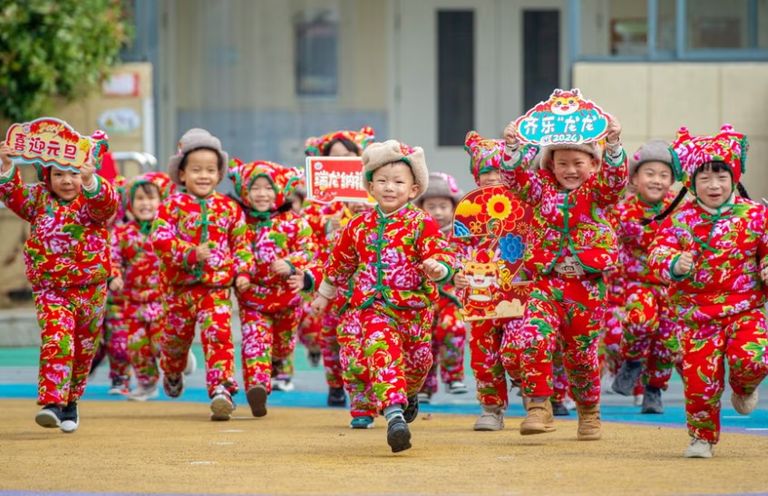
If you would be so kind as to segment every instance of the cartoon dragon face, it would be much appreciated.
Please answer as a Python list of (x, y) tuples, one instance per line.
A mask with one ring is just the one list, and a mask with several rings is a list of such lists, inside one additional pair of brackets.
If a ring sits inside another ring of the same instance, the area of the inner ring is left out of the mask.
[(564, 91), (558, 91), (560, 90), (554, 92), (550, 101), (551, 103), (551, 110), (553, 114), (560, 115), (567, 115), (572, 113), (579, 109), (581, 100), (581, 96), (578, 90)]
[(468, 261), (465, 266), (465, 272), (471, 288), (476, 289), (482, 289), (489, 288), (495, 284), (498, 278), (499, 273), (497, 264), (494, 262), (488, 262)]

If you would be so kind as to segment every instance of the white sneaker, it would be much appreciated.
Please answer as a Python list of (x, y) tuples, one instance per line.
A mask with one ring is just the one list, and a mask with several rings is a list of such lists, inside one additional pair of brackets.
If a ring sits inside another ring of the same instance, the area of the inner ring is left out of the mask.
[(272, 390), (275, 391), (289, 392), (294, 390), (295, 386), (290, 378), (272, 378)]
[(685, 458), (711, 458), (713, 455), (713, 445), (710, 443), (704, 440), (696, 438), (692, 438), (689, 447), (685, 450), (684, 455)]
[(734, 408), (739, 414), (748, 415), (756, 408), (758, 401), (758, 391), (756, 388), (750, 395), (740, 395), (733, 392), (731, 396), (731, 403)]
[(454, 381), (449, 384), (448, 389), (449, 394), (464, 394), (468, 392), (468, 388), (463, 382), (459, 381)]
[(642, 394), (638, 394), (640, 395), (635, 395), (634, 398), (633, 403), (635, 407), (639, 407), (642, 406), (643, 402), (644, 395)]
[(483, 411), (474, 424), (473, 430), (478, 431), (499, 431), (504, 429), (504, 411), (502, 407), (498, 406), (483, 406)]
[(185, 368), (183, 371), (184, 375), (188, 376), (194, 373), (196, 369), (197, 363), (195, 354), (194, 354), (191, 349), (188, 352), (187, 360)]
[(79, 426), (79, 414), (77, 402), (71, 402), (62, 409), (62, 421), (60, 426), (60, 430), (65, 433), (72, 433), (76, 431)]
[(151, 386), (144, 387), (140, 385), (126, 397), (131, 401), (145, 401), (158, 398), (159, 392), (158, 386), (155, 382), (155, 384)]
[(575, 401), (569, 396), (566, 396), (563, 402), (563, 404), (567, 410), (571, 411), (575, 411), (577, 409), (577, 405)]
[(216, 421), (225, 421), (230, 420), (232, 414), (236, 408), (229, 392), (222, 386), (218, 386), (215, 390), (214, 395), (211, 400), (210, 406), (211, 412), (211, 420)]
[(431, 402), (431, 397), (432, 397), (431, 393), (423, 392), (419, 392), (417, 395), (419, 403), (422, 404), (430, 404)]

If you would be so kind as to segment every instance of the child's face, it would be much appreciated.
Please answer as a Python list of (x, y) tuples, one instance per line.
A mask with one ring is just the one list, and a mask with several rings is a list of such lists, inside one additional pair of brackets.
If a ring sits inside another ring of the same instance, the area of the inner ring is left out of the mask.
[(140, 221), (151, 221), (155, 219), (158, 210), (161, 203), (160, 196), (156, 187), (152, 186), (148, 187), (146, 191), (142, 185), (136, 188), (131, 205), (131, 211), (135, 218)]
[(80, 173), (61, 170), (54, 167), (51, 170), (51, 174), (50, 178), (52, 191), (59, 199), (66, 201), (72, 201), (80, 194), (82, 186), (82, 179)]
[(356, 215), (366, 211), (370, 208), (370, 204), (359, 202), (344, 202), (345, 207), (354, 215)]
[(478, 176), (478, 183), (479, 187), (494, 186), (502, 184), (501, 178), (501, 174), (498, 170), (494, 170), (487, 172), (483, 173)]
[(731, 174), (727, 171), (722, 171), (716, 172), (704, 170), (696, 174), (694, 182), (696, 196), (701, 203), (710, 208), (717, 208), (724, 204), (731, 196), (733, 189), (733, 184)]
[(566, 149), (564, 150), (555, 150), (553, 153), (553, 172), (560, 186), (569, 191), (577, 188), (587, 180), (597, 168), (596, 160), (590, 155), (581, 151)]
[(336, 141), (331, 147), (328, 151), (328, 156), (344, 157), (349, 156), (354, 157), (358, 155), (353, 151), (348, 150), (343, 143)]
[(260, 176), (254, 180), (249, 190), (249, 200), (254, 209), (259, 212), (265, 212), (275, 208), (276, 193), (269, 179), (263, 176)]
[(654, 161), (642, 163), (631, 179), (631, 183), (642, 200), (649, 203), (658, 203), (665, 197), (673, 183), (673, 176), (669, 165), (662, 162)]
[(408, 165), (402, 162), (395, 162), (381, 167), (373, 173), (372, 179), (369, 183), (369, 194), (378, 202), (379, 206), (384, 213), (390, 213), (396, 211), (419, 194), (419, 186), (415, 184), (413, 173)]
[(179, 178), (190, 194), (202, 198), (209, 196), (214, 190), (220, 179), (218, 163), (219, 158), (217, 153), (211, 150), (203, 149), (191, 152), (187, 155), (185, 168), (179, 172)]
[(295, 213), (299, 214), (302, 212), (303, 208), (304, 201), (302, 197), (297, 194), (295, 194), (291, 196), (291, 208)]
[(437, 221), (441, 228), (451, 225), (454, 209), (453, 201), (449, 198), (435, 197), (433, 198), (429, 198), (424, 201), (422, 206), (425, 211)]

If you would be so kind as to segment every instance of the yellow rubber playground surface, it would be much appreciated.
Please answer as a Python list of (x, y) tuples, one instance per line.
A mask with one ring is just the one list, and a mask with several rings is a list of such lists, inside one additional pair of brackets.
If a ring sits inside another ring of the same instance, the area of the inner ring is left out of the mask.
[(523, 438), (517, 430), (521, 418), (508, 418), (504, 432), (472, 432), (473, 417), (443, 414), (421, 414), (412, 425), (413, 448), (393, 456), (385, 442), (385, 424), (378, 419), (375, 429), (354, 432), (348, 428), (348, 414), (342, 410), (291, 408), (271, 408), (267, 417), (255, 420), (242, 405), (231, 422), (209, 422), (207, 405), (199, 403), (165, 402), (137, 403), (86, 401), (81, 404), (81, 428), (73, 435), (62, 434), (58, 429), (44, 429), (33, 423), (37, 407), (31, 400), (1, 400), (3, 418), (0, 427), (0, 495), (60, 493), (251, 494), (405, 494), (473, 494), (494, 495), (602, 494), (671, 495), (768, 493), (768, 436), (725, 433), (711, 460), (690, 460), (680, 457), (688, 439), (684, 429), (604, 422), (604, 439), (597, 442), (576, 442), (574, 421), (558, 421), (557, 433)]

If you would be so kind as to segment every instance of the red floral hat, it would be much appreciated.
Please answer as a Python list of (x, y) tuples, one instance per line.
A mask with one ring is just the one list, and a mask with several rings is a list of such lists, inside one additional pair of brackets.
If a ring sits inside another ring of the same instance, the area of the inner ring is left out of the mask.
[(327, 147), (335, 140), (344, 139), (356, 144), (360, 153), (372, 142), (375, 140), (375, 133), (372, 127), (366, 126), (357, 131), (345, 130), (341, 130), (326, 134), (320, 137), (312, 137), (307, 139), (305, 143), (305, 154), (308, 156), (321, 156), (325, 152)]
[(266, 161), (257, 161), (246, 163), (234, 158), (230, 163), (229, 175), (233, 182), (236, 190), (241, 199), (242, 203), (252, 208), (249, 198), (249, 191), (254, 181), (259, 177), (266, 177), (271, 183), (276, 194), (275, 205), (277, 209), (290, 200), (290, 196), (299, 184), (301, 177), (300, 171), (294, 168), (284, 166), (277, 163)]
[(672, 154), (673, 166), (682, 176), (684, 185), (693, 192), (693, 177), (695, 172), (701, 165), (711, 162), (723, 162), (731, 169), (734, 186), (738, 183), (745, 170), (745, 166), (748, 143), (746, 135), (734, 131), (732, 125), (724, 124), (717, 135), (711, 136), (692, 136), (686, 127), (682, 127), (678, 130), (677, 137), (670, 147)]

